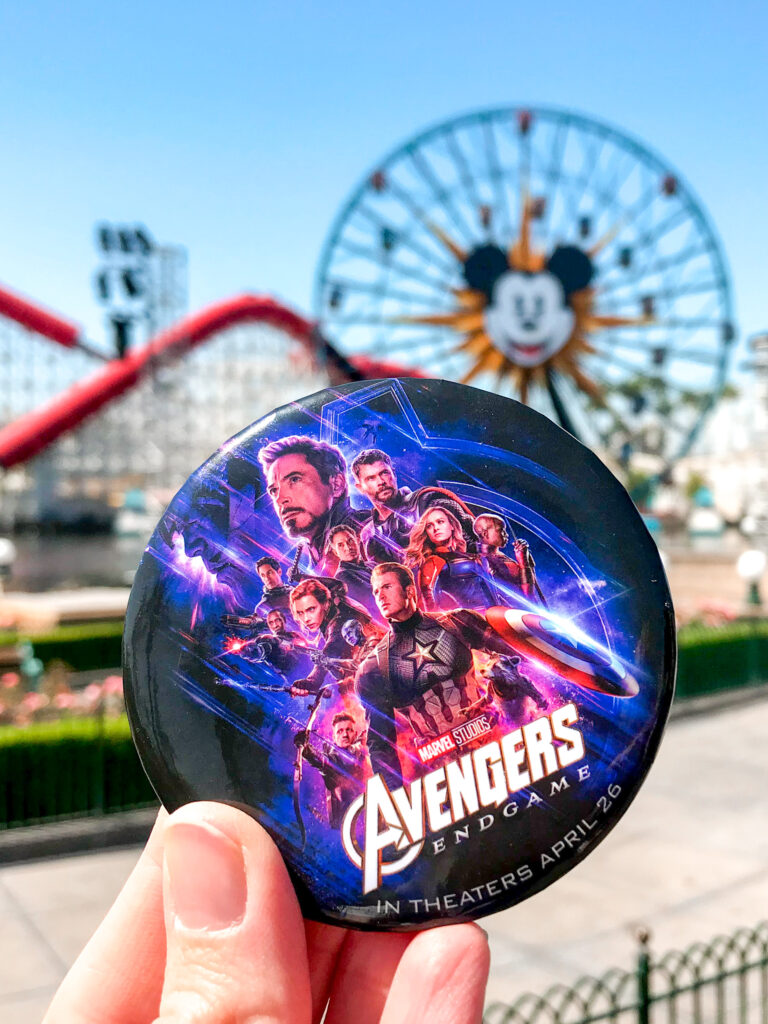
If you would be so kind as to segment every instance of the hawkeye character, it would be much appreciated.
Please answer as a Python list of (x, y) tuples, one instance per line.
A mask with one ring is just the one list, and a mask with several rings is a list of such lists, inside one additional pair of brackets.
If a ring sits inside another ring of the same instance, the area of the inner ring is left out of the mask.
[(299, 731), (293, 739), (297, 746), (304, 745), (304, 759), (321, 773), (326, 789), (328, 821), (331, 828), (339, 829), (346, 809), (364, 789), (366, 751), (363, 737), (358, 734), (354, 717), (346, 712), (338, 712), (332, 719), (333, 740), (320, 739), (318, 745), (312, 745), (316, 734)]
[(267, 490), (283, 530), (289, 537), (304, 542), (308, 548), (313, 570), (319, 574), (332, 576), (338, 566), (338, 559), (328, 547), (329, 534), (332, 527), (343, 524), (358, 528), (370, 517), (370, 513), (353, 509), (349, 501), (345, 458), (337, 447), (305, 436), (291, 436), (266, 444), (259, 453), (259, 460), (266, 476)]
[(413, 491), (406, 487), (398, 487), (396, 475), (389, 455), (381, 449), (373, 448), (360, 452), (351, 464), (356, 489), (373, 503), (373, 511), (361, 530), (361, 543), (364, 559), (376, 563), (392, 561), (403, 562), (413, 527), (428, 508), (437, 505), (448, 508), (460, 521), (468, 543), (475, 541), (472, 529), (473, 516), (468, 507), (452, 491), (434, 486), (426, 486)]
[(508, 655), (516, 653), (478, 612), (464, 609), (443, 614), (427, 615), (418, 609), (416, 584), (411, 570), (397, 563), (382, 563), (373, 570), (373, 592), (379, 609), (389, 624), (389, 631), (361, 664), (356, 679), (358, 696), (369, 718), (368, 747), (373, 773), (380, 773), (392, 792), (404, 783), (398, 754), (395, 712), (400, 712), (407, 720), (419, 743), (436, 739), (447, 731), (463, 724), (477, 711), (480, 693), (473, 667), (473, 651)]
[(467, 552), (467, 544), (459, 521), (447, 508), (433, 507), (426, 511), (412, 530), (406, 556), (406, 563), (413, 568), (416, 575), (418, 591), (425, 610), (429, 612), (462, 608), (485, 609), (499, 603), (493, 587), (484, 572), (479, 558)]

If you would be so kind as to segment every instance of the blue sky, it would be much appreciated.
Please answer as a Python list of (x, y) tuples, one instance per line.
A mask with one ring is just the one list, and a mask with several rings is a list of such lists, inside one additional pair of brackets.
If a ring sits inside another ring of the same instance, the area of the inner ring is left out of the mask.
[(384, 153), (434, 121), (480, 106), (544, 103), (574, 108), (624, 128), (665, 156), (697, 191), (720, 233), (732, 271), (741, 335), (768, 327), (765, 293), (768, 139), (764, 126), (768, 86), (768, 8), (759, 3), (604, 3), (434, 2), (223, 3), (40, 3), (4, 5), (0, 12), (0, 120), (3, 144), (0, 166), (0, 281), (41, 300), (101, 335), (101, 314), (92, 297), (91, 275), (97, 261), (91, 230), (97, 220), (144, 221), (159, 240), (184, 243), (190, 251), (190, 308), (248, 289), (274, 293), (309, 311), (313, 274), (324, 237), (344, 196)]

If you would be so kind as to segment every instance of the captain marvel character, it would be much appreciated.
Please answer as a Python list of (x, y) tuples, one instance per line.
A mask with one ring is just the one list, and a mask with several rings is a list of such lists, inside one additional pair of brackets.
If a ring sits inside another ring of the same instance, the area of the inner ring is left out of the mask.
[(422, 605), (427, 612), (444, 611), (460, 608), (473, 609), (485, 609), (498, 603), (492, 586), (485, 575), (479, 557), (467, 553), (467, 543), (458, 520), (448, 509), (436, 506), (429, 509), (423, 514), (412, 530), (406, 556), (406, 564), (413, 568)]

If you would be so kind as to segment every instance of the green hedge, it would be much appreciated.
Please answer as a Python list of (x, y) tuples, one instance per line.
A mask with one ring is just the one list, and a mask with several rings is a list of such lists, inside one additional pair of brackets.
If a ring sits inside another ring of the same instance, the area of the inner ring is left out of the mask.
[(0, 634), (0, 645), (13, 645), (27, 640), (33, 645), (35, 656), (41, 659), (44, 665), (59, 659), (76, 671), (87, 671), (120, 667), (123, 621), (115, 621), (66, 626), (62, 626), (49, 633), (36, 635), (29, 635), (6, 633)]
[[(24, 727), (0, 726), (0, 828), (80, 815), (121, 810), (155, 802), (154, 794), (146, 778), (132, 744), (126, 716), (116, 719), (75, 719), (38, 723)], [(768, 681), (768, 620), (741, 622), (717, 629), (690, 626), (680, 633), (677, 698), (682, 699)], [(66, 639), (75, 646), (80, 627), (69, 627), (54, 634), (57, 642)], [(98, 640), (119, 643), (119, 626), (104, 631)], [(110, 663), (69, 657), (68, 661), (99, 668)], [(92, 627), (82, 627), (96, 643)], [(52, 656), (64, 657), (60, 645)]]
[(680, 699), (768, 682), (768, 620), (739, 621), (725, 627), (715, 628), (691, 626), (681, 630), (678, 640), (679, 650), (677, 692), (675, 696)]
[(126, 809), (153, 803), (156, 798), (140, 764), (132, 742), (126, 715), (116, 719), (75, 719), (38, 723), (22, 728), (10, 726), (0, 727), (0, 828), (34, 823), (45, 820)]

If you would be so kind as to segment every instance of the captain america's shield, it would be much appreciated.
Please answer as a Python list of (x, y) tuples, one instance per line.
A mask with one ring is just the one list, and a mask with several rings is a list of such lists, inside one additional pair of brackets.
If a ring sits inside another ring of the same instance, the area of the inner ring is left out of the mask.
[(655, 755), (672, 698), (675, 663), (674, 613), (659, 553), (628, 493), (595, 455), (534, 410), (496, 395), (446, 381), (386, 379), (341, 385), (284, 406), (224, 443), (175, 496), (147, 547), (134, 581), (126, 619), (124, 657), (127, 709), (142, 762), (168, 810), (192, 800), (219, 800), (247, 810), (269, 831), (285, 860), (306, 918), (346, 927), (402, 931), (482, 917), (539, 893), (591, 852), (629, 807)]
[(614, 697), (634, 697), (640, 690), (635, 678), (629, 673), (616, 656), (572, 627), (547, 615), (500, 606), (486, 610), (486, 619), (495, 631), (507, 641), (518, 653), (539, 663), (566, 680), (576, 684)]

